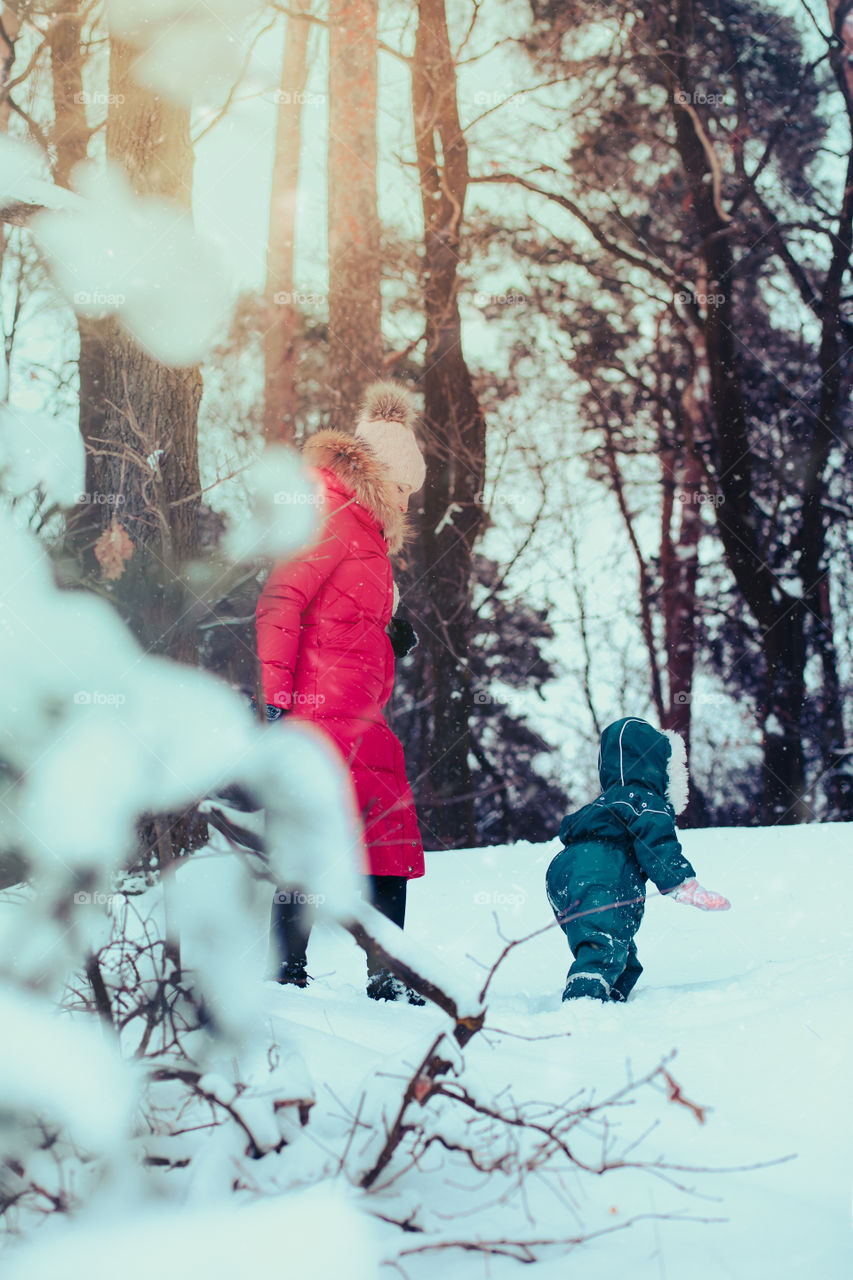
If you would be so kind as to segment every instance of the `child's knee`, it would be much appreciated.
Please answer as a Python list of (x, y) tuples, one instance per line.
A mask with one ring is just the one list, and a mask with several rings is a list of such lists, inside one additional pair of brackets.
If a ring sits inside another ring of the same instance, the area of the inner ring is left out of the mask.
[(566, 918), (577, 905), (578, 901), (577, 890), (572, 881), (566, 859), (559, 855), (551, 863), (546, 873), (546, 892), (549, 903), (558, 921), (563, 924)]

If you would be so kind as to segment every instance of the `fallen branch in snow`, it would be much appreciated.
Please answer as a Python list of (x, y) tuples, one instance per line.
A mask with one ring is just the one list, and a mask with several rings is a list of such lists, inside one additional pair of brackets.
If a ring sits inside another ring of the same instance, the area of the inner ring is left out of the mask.
[(89, 953), (85, 962), (85, 971), (94, 995), (95, 1005), (100, 1018), (110, 1029), (114, 1030), (111, 1005), (100, 967), (97, 955)]
[(259, 1144), (251, 1129), (232, 1102), (225, 1101), (215, 1093), (204, 1088), (201, 1083), (202, 1073), (194, 1068), (164, 1067), (151, 1070), (149, 1078), (154, 1083), (160, 1082), (177, 1081), (189, 1086), (198, 1097), (207, 1102), (214, 1108), (219, 1107), (228, 1114), (245, 1134), (249, 1142), (248, 1153), (253, 1159), (260, 1158), (265, 1152), (265, 1148)]
[(0, 222), (18, 226), (27, 226), (35, 215), (49, 211), (79, 211), (86, 208), (87, 202), (74, 192), (45, 180), (32, 178), (21, 184), (17, 198), (7, 198), (0, 203)]
[[(205, 1085), (205, 1076), (198, 1068), (171, 1065), (151, 1067), (148, 1078), (154, 1083), (177, 1081), (187, 1085), (197, 1097), (228, 1114), (247, 1136), (249, 1147), (247, 1154), (257, 1160), (270, 1151), (279, 1151), (285, 1144), (283, 1137), (278, 1143), (271, 1145), (259, 1138), (241, 1112), (239, 1104), (246, 1091), (240, 1086), (234, 1086), (234, 1098), (225, 1098), (213, 1088)], [(291, 1108), (297, 1111), (301, 1126), (307, 1125), (310, 1112), (315, 1102), (313, 1096), (298, 1097), (284, 1096), (275, 1098), (271, 1104), (274, 1113)]]
[(485, 1007), (472, 1014), (464, 1014), (460, 1012), (456, 999), (434, 982), (425, 977), (406, 961), (381, 944), (369, 927), (370, 916), (382, 917), (369, 904), (365, 904), (364, 918), (357, 920), (341, 920), (341, 924), (367, 954), (371, 955), (403, 981), (410, 988), (439, 1007), (454, 1020), (454, 1035), (461, 1048), (484, 1026), (486, 1012)]
[[(379, 1093), (380, 1120), (372, 1120), (363, 1095), (344, 1148), (349, 1153), (356, 1133), (367, 1135), (368, 1167), (353, 1176), (357, 1185), (370, 1196), (370, 1211), (380, 1220), (398, 1228), (406, 1239), (418, 1234), (422, 1243), (406, 1245), (384, 1262), (406, 1276), (405, 1258), (450, 1250), (506, 1257), (524, 1263), (542, 1262), (551, 1250), (567, 1250), (597, 1237), (629, 1227), (644, 1218), (711, 1223), (726, 1219), (663, 1212), (631, 1217), (611, 1227), (565, 1236), (543, 1234), (532, 1238), (459, 1232), (446, 1235), (445, 1214), (430, 1215), (427, 1176), (437, 1173), (444, 1186), (464, 1186), (459, 1161), (497, 1187), (497, 1203), (513, 1204), (518, 1196), (525, 1198), (532, 1178), (543, 1179), (555, 1190), (569, 1171), (596, 1177), (619, 1170), (651, 1174), (685, 1195), (700, 1196), (699, 1190), (682, 1176), (742, 1172), (742, 1167), (685, 1166), (659, 1158), (643, 1160), (637, 1150), (657, 1126), (656, 1120), (633, 1138), (612, 1123), (613, 1109), (634, 1107), (639, 1092), (663, 1080), (667, 1099), (704, 1115), (705, 1109), (688, 1102), (668, 1067), (674, 1052), (639, 1078), (632, 1078), (608, 1096), (598, 1099), (588, 1089), (560, 1104), (537, 1101), (518, 1103), (505, 1097), (507, 1086), (494, 1095), (482, 1093), (482, 1084), (465, 1078), (465, 1063), (445, 1037), (437, 1036), (402, 1080), (399, 1101), (386, 1117), (386, 1096)], [(407, 1177), (414, 1172), (420, 1180), (417, 1202), (395, 1216), (387, 1210), (389, 1192), (406, 1198)], [(371, 1133), (379, 1124), (385, 1129), (378, 1152), (374, 1149)], [(425, 1157), (439, 1148), (449, 1155), (436, 1166)], [(788, 1156), (767, 1163), (784, 1163)]]
[(665, 1069), (661, 1066), (660, 1073), (666, 1082), (668, 1089), (668, 1097), (670, 1101), (680, 1104), (693, 1112), (696, 1116), (699, 1123), (705, 1124), (705, 1114), (707, 1109), (691, 1101), (684, 1096), (679, 1085)]
[(265, 853), (265, 847), (262, 837), (250, 829), (232, 821), (219, 809), (215, 807), (205, 807), (204, 815), (210, 825), (223, 834), (234, 852), (245, 854), (246, 850), (261, 854)]
[(520, 938), (508, 941), (488, 971), (486, 979), (479, 993), (479, 1001), (484, 1001), (492, 980), (500, 966), (513, 949), (544, 934), (557, 926), (557, 920), (551, 920), (547, 924)]
[(45, 206), (41, 204), (15, 201), (0, 205), (0, 221), (10, 225), (19, 226), (26, 226), (36, 214), (44, 211)]
[(611, 1234), (628, 1229), (641, 1221), (685, 1221), (710, 1224), (723, 1223), (727, 1219), (661, 1213), (636, 1214), (623, 1222), (586, 1233), (563, 1237), (554, 1236), (523, 1239), (500, 1238), (484, 1239), (444, 1238), (408, 1247), (400, 1251), (396, 1258), (386, 1260), (386, 1265), (393, 1265), (405, 1275), (398, 1259), (428, 1253), (454, 1249), (486, 1255), (506, 1257), (524, 1263), (535, 1263), (542, 1260), (541, 1251), (548, 1248), (567, 1250)]
[[(639, 1091), (662, 1075), (681, 1100), (680, 1088), (661, 1062), (640, 1078), (630, 1080), (607, 1098), (572, 1101), (543, 1110), (541, 1103), (500, 1103), (497, 1099), (484, 1101), (461, 1082), (444, 1079), (456, 1064), (441, 1053), (442, 1034), (436, 1038), (408, 1078), (395, 1113), (386, 1130), (385, 1141), (370, 1167), (357, 1180), (362, 1189), (371, 1190), (410, 1137), (406, 1152), (406, 1164), (381, 1185), (382, 1192), (420, 1161), (431, 1145), (438, 1144), (465, 1157), (472, 1167), (483, 1173), (516, 1173), (522, 1179), (560, 1156), (577, 1170), (598, 1176), (621, 1168), (650, 1171), (669, 1181), (676, 1168), (662, 1161), (633, 1160), (626, 1157), (647, 1135), (613, 1155), (606, 1114), (632, 1100)], [(453, 1103), (451, 1115), (470, 1113), (463, 1122), (463, 1131), (472, 1135), (464, 1142), (454, 1121), (450, 1138), (440, 1130), (442, 1114), (438, 1110), (430, 1122), (419, 1120), (413, 1104), (424, 1108), (435, 1099)], [(603, 1122), (602, 1152), (594, 1159), (582, 1157), (567, 1135), (593, 1119)], [(484, 1133), (473, 1128), (483, 1119), (496, 1126)], [(518, 1140), (508, 1138), (508, 1132), (518, 1131)], [(532, 1138), (534, 1146), (523, 1145)], [(488, 1163), (482, 1156), (488, 1150)]]
[[(409, 1106), (412, 1101), (427, 1098), (430, 1093), (429, 1083), (439, 1074), (448, 1070), (452, 1064), (438, 1053), (438, 1048), (444, 1038), (443, 1032), (433, 1042), (406, 1086), (395, 1117), (386, 1134), (386, 1139), (373, 1165), (359, 1178), (359, 1185), (367, 1191), (371, 1188), (388, 1165), (412, 1126), (405, 1123), (404, 1117)], [(421, 1086), (421, 1082), (427, 1082), (426, 1093)]]

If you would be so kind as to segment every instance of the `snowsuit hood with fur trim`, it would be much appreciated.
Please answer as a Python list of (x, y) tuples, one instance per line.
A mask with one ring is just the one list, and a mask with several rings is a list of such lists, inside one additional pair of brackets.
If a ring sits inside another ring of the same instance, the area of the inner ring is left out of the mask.
[(608, 726), (602, 733), (599, 757), (599, 774), (602, 790), (607, 791), (609, 787), (636, 784), (649, 789), (666, 799), (678, 814), (685, 808), (687, 801), (686, 759), (683, 741), (680, 736), (672, 731), (662, 733), (644, 720), (634, 717), (626, 717)]
[(405, 536), (404, 520), (382, 467), (367, 444), (343, 432), (325, 429), (308, 439), (302, 457), (316, 470), (324, 492), (324, 520), (317, 543), (297, 559), (274, 566), (256, 608), (257, 640), (265, 701), (320, 725), (336, 743), (349, 766), (364, 826), (370, 874), (417, 877), (424, 872), (423, 850), (401, 745), (381, 714), (394, 686), (394, 655), (385, 630), (392, 613), (394, 588), (389, 553), (399, 549)]

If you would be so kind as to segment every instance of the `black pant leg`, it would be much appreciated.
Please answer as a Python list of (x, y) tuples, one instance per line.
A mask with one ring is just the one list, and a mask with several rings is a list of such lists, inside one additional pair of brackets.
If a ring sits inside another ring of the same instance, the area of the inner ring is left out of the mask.
[(407, 878), (402, 876), (382, 875), (371, 875), (367, 877), (370, 901), (383, 915), (402, 929), (404, 928), (406, 907)]
[[(407, 878), (400, 876), (391, 876), (367, 875), (366, 880), (366, 890), (368, 898), (372, 905), (388, 919), (403, 930), (405, 919)], [(367, 956), (368, 975), (373, 975), (384, 971), (384, 967), (375, 955), (369, 952)]]
[(277, 890), (274, 895), (271, 914), (270, 937), (273, 968), (278, 969), (289, 961), (305, 962), (311, 926), (306, 917), (305, 909), (297, 893), (286, 890)]

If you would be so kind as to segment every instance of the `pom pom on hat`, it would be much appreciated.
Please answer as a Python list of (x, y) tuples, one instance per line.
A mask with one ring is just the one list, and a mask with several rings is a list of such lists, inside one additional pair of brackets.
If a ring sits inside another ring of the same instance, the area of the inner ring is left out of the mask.
[(376, 382), (367, 388), (355, 435), (370, 445), (380, 462), (386, 466), (395, 482), (409, 485), (414, 493), (423, 486), (426, 472), (425, 463), (413, 429), (416, 413), (413, 397), (405, 388), (393, 382)]
[(391, 381), (381, 381), (372, 384), (366, 389), (359, 419), (359, 423), (371, 421), (398, 422), (412, 428), (416, 417), (416, 411), (414, 399), (410, 392), (400, 385)]

